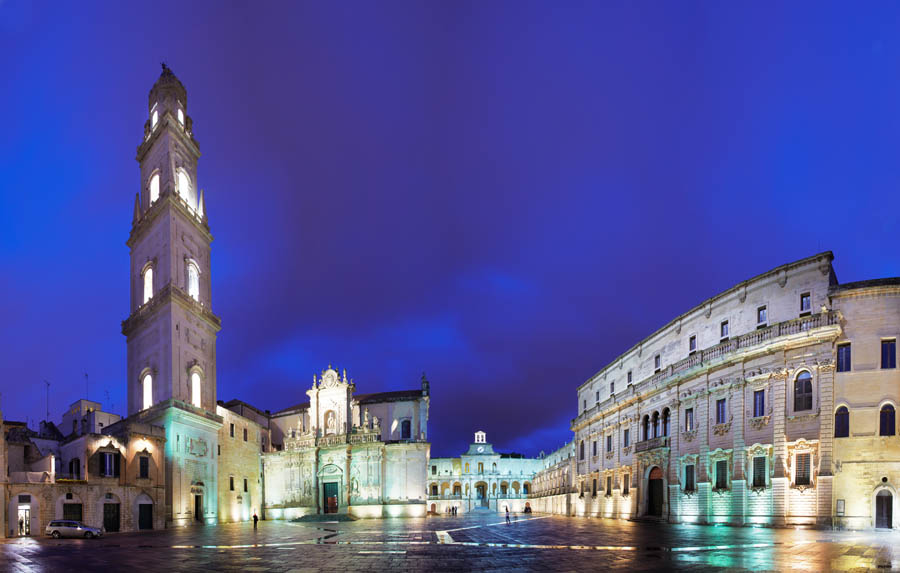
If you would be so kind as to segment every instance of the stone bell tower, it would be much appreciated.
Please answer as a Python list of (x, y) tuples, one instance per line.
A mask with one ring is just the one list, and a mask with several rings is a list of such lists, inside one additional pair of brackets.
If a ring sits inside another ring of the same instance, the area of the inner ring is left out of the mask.
[(200, 149), (193, 135), (191, 118), (187, 113), (187, 91), (178, 79), (164, 63), (162, 72), (149, 94), (148, 115), (136, 158), (140, 166), (140, 190), (135, 197), (132, 227), (127, 244), (130, 249), (130, 315), (121, 325), (127, 340), (127, 391), (128, 415), (166, 428), (166, 522), (177, 526), (216, 520), (216, 447), (221, 418), (216, 415), (216, 335), (222, 324), (211, 308), (210, 234), (203, 193), (198, 188), (197, 170)]

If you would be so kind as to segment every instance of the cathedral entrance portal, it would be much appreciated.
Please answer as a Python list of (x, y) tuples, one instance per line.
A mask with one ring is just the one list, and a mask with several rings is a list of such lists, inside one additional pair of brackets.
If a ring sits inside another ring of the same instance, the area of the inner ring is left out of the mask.
[(338, 513), (338, 482), (327, 482), (323, 484), (324, 496), (324, 500), (323, 509), (324, 513)]
[(653, 467), (649, 475), (648, 483), (647, 502), (647, 515), (660, 517), (662, 516), (663, 496), (663, 491), (664, 487), (663, 480), (663, 473), (659, 467)]

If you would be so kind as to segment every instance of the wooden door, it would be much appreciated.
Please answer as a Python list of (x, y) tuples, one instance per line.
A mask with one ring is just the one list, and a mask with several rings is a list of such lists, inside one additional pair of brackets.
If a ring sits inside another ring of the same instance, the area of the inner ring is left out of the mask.
[(118, 532), (120, 529), (120, 504), (106, 503), (104, 506), (104, 516), (103, 527), (106, 532)]
[(153, 504), (139, 504), (139, 529), (153, 529)]
[(892, 528), (892, 495), (888, 492), (882, 489), (876, 497), (876, 528)]

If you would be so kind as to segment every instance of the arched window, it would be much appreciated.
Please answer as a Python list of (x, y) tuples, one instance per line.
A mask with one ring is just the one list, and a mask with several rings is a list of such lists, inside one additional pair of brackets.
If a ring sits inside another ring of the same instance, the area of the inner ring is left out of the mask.
[(813, 398), (811, 376), (808, 371), (803, 371), (796, 377), (794, 387), (794, 411), (812, 410), (813, 404)]
[[(467, 462), (465, 465), (465, 473), (469, 473), (470, 471), (470, 464)], [(467, 487), (468, 489), (468, 485), (467, 483)]]
[(177, 176), (178, 192), (182, 199), (184, 199), (192, 208), (194, 206), (191, 201), (191, 182), (187, 172), (183, 169), (178, 169)]
[(199, 270), (197, 266), (192, 260), (187, 263), (187, 290), (189, 295), (195, 300), (199, 301)]
[(526, 482), (526, 483), (523, 484), (523, 494), (529, 494), (530, 492), (530, 484)]
[(191, 386), (192, 390), (191, 395), (191, 404), (198, 408), (202, 407), (201, 402), (201, 378), (199, 373), (195, 371), (191, 375)]
[(151, 205), (158, 200), (160, 193), (160, 178), (158, 173), (154, 173), (150, 178), (149, 187), (149, 201)]
[(670, 412), (668, 408), (667, 408), (663, 410), (662, 421), (662, 436), (669, 436)]
[(153, 294), (153, 266), (149, 266), (144, 270), (143, 277), (143, 300), (142, 304), (146, 304), (152, 298)]
[(895, 435), (895, 410), (893, 406), (889, 404), (885, 404), (881, 409), (880, 414), (880, 430), (879, 435), (884, 436), (891, 436)]
[(151, 114), (151, 129), (155, 129), (156, 126), (158, 122), (158, 111), (154, 108)]
[(643, 434), (643, 439), (646, 440), (650, 438), (649, 429), (649, 415), (644, 415), (642, 424)]
[(177, 118), (180, 124), (183, 126), (185, 121), (183, 109), (179, 108), (177, 110)]
[(411, 420), (403, 420), (401, 423), (401, 439), (411, 439)]
[(654, 438), (659, 436), (659, 429), (660, 431), (659, 422), (659, 413), (654, 411), (652, 418), (652, 433)]
[(849, 437), (849, 412), (846, 406), (841, 406), (835, 413), (835, 424), (834, 437), (837, 438)]
[(580, 460), (584, 460), (585, 454), (585, 444), (583, 440), (580, 443), (579, 458)]
[(146, 373), (142, 379), (143, 401), (143, 409), (147, 409), (151, 407), (153, 402), (152, 377), (150, 373)]

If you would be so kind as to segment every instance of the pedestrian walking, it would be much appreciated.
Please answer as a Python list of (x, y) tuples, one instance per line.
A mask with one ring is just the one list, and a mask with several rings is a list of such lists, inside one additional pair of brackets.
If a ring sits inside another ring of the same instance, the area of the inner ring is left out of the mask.
[(509, 525), (510, 525), (510, 514), (508, 506), (506, 506), (506, 524)]
[(253, 518), (253, 525), (254, 529), (257, 529), (258, 517), (256, 513), (254, 511)]

